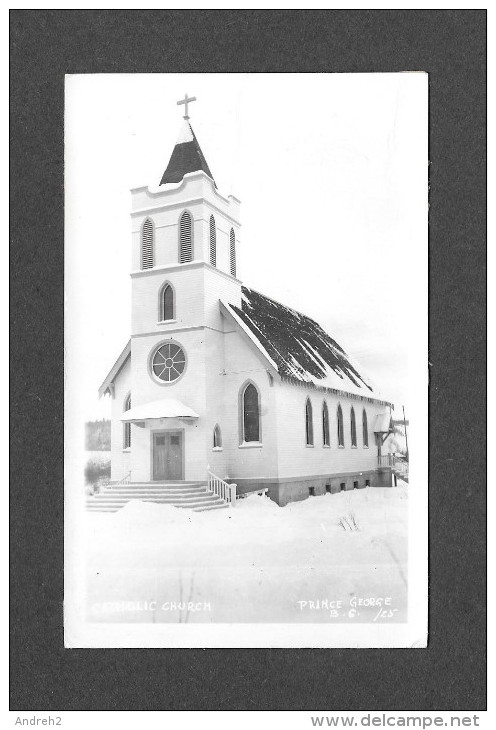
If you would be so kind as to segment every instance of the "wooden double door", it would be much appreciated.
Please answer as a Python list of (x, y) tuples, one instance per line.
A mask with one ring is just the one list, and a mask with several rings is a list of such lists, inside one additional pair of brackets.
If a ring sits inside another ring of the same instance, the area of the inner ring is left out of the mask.
[(184, 454), (183, 431), (163, 431), (161, 432), (153, 432), (152, 436), (153, 440), (152, 445), (152, 480), (180, 480), (184, 479), (184, 473), (183, 469), (184, 459)]

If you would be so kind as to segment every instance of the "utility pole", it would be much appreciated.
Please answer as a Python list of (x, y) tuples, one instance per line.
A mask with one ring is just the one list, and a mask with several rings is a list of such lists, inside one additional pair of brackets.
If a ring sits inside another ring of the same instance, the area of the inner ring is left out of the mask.
[(404, 405), (402, 406), (403, 412), (403, 418), (405, 431), (406, 449), (406, 454), (407, 460), (409, 463), (409, 451), (408, 446), (407, 429), (407, 425)]

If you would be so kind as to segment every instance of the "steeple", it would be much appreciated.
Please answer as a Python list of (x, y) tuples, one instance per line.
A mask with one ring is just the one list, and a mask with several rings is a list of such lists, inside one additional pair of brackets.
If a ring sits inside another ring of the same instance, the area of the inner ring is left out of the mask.
[(196, 172), (201, 170), (207, 174), (213, 181), (215, 186), (215, 181), (204, 156), (188, 119), (185, 115), (177, 141), (166, 169), (160, 182), (161, 185), (180, 182), (187, 173)]

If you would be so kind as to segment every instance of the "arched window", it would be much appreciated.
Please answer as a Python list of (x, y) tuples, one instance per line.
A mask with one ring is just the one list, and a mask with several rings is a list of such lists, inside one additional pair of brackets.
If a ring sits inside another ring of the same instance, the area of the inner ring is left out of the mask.
[(146, 269), (154, 267), (154, 225), (152, 219), (146, 218), (142, 226), (141, 239), (141, 269)]
[(235, 233), (233, 228), (231, 228), (230, 233), (230, 272), (233, 277), (236, 277), (236, 250), (235, 237)]
[(362, 420), (363, 440), (363, 444), (364, 448), (369, 446), (368, 437), (368, 425), (367, 414), (365, 410), (366, 409), (363, 409), (362, 416)]
[(328, 407), (326, 402), (324, 399), (322, 410), (322, 419), (323, 441), (323, 446), (330, 446), (329, 420), (329, 416)]
[(218, 449), (222, 448), (222, 437), (220, 428), (218, 424), (216, 424), (214, 428), (213, 435), (213, 447), (214, 449)]
[(184, 211), (180, 217), (179, 230), (179, 259), (180, 263), (184, 263), (192, 261), (193, 257), (193, 244), (192, 219), (191, 215), (188, 211)]
[(314, 442), (313, 433), (313, 417), (311, 401), (307, 397), (305, 408), (305, 422), (306, 444), (308, 446), (313, 446)]
[(343, 415), (342, 410), (340, 405), (338, 405), (337, 412), (337, 425), (338, 441), (338, 445), (342, 447), (344, 446), (344, 434), (343, 419)]
[(259, 394), (257, 389), (252, 383), (248, 383), (242, 392), (241, 402), (242, 414), (242, 441), (246, 443), (260, 441), (260, 413)]
[(210, 264), (215, 267), (216, 265), (216, 228), (215, 219), (212, 214), (210, 217)]
[(175, 317), (175, 310), (174, 291), (172, 287), (169, 283), (166, 283), (161, 290), (160, 297), (160, 311), (159, 315), (161, 321), (173, 320)]
[(356, 448), (357, 444), (356, 421), (354, 408), (352, 406), (351, 408), (350, 414), (351, 436), (351, 446)]
[[(131, 423), (124, 423), (123, 446), (124, 449), (127, 449), (131, 447)], [(129, 394), (126, 399), (124, 405), (124, 411), (129, 411), (131, 408), (131, 394)]]

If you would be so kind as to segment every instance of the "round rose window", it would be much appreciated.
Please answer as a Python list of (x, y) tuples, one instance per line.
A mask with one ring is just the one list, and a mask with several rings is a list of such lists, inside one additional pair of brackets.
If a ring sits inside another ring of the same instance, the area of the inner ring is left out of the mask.
[(152, 371), (156, 377), (165, 382), (172, 382), (178, 379), (182, 374), (185, 368), (186, 360), (185, 354), (181, 347), (172, 343), (163, 345), (155, 352), (152, 361)]

